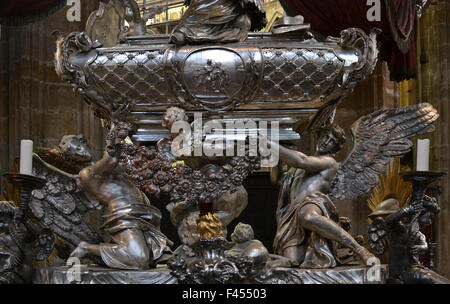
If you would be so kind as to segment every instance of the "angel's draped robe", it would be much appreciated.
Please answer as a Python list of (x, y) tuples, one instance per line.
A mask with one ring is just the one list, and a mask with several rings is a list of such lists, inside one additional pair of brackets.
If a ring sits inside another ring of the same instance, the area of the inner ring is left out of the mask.
[(284, 178), (280, 192), (276, 214), (277, 218), (277, 232), (273, 245), (275, 254), (282, 255), (287, 248), (301, 246), (305, 246), (305, 254), (304, 258), (300, 263), (300, 268), (313, 269), (322, 268), (331, 268), (336, 266), (339, 262), (336, 256), (336, 243), (326, 239), (314, 232), (304, 229), (300, 222), (299, 215), (300, 209), (306, 205), (313, 204), (319, 207), (323, 216), (331, 219), (337, 223), (339, 219), (336, 208), (327, 195), (319, 192), (309, 195), (302, 201), (291, 201), (290, 194), (291, 187), (294, 181), (301, 182), (305, 175), (304, 169), (291, 169)]
[[(150, 258), (154, 261), (161, 257), (165, 251), (172, 242), (160, 231), (161, 213), (156, 207), (152, 206), (143, 193), (141, 193), (142, 199), (136, 202), (130, 202), (126, 197), (121, 197), (114, 200), (109, 203), (105, 214), (103, 215), (104, 221), (102, 228), (112, 236), (113, 240), (116, 234), (126, 229), (133, 229), (141, 231), (145, 237), (146, 245), (149, 249), (151, 254)], [(123, 269), (135, 269), (140, 268), (135, 266), (128, 253), (128, 244), (119, 244), (123, 246), (100, 246), (100, 253), (103, 260), (108, 267)]]
[(192, 0), (187, 10), (178, 24), (174, 29), (172, 33), (179, 32), (184, 34), (186, 40), (191, 43), (199, 43), (212, 41), (216, 42), (235, 41), (242, 41), (247, 38), (248, 30), (236, 26), (234, 22), (241, 14), (237, 6), (238, 0)]

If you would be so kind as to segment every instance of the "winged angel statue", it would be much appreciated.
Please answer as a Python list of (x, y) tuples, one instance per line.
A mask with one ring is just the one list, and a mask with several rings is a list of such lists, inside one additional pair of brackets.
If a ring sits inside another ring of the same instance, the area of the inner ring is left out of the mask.
[[(42, 226), (50, 229), (53, 233), (66, 242), (73, 257), (83, 258), (88, 255), (96, 261), (101, 257), (102, 262), (111, 268), (126, 269), (141, 269), (146, 268), (163, 255), (170, 241), (160, 231), (161, 212), (153, 206), (142, 192), (138, 190), (132, 182), (118, 166), (117, 140), (124, 134), (124, 125), (116, 122), (112, 126), (107, 139), (107, 147), (102, 159), (96, 162), (93, 159), (93, 154), (86, 141), (82, 136), (65, 136), (56, 148), (40, 153), (47, 161), (35, 154), (35, 174), (47, 180), (45, 187), (33, 192), (30, 207), (33, 214)], [(104, 209), (101, 228), (111, 236), (111, 243), (104, 242), (97, 232), (87, 221), (85, 217), (85, 212), (99, 210), (102, 205)], [(58, 164), (59, 168), (47, 162)]]
[[(345, 132), (335, 124), (325, 135), (321, 136), (318, 142), (315, 156), (308, 156), (302, 153), (279, 146), (280, 159), (293, 168), (285, 175), (280, 193), (277, 209), (277, 232), (274, 242), (274, 252), (299, 263), (301, 268), (329, 268), (337, 266), (339, 262), (336, 256), (336, 247), (338, 243), (350, 249), (367, 265), (373, 263), (372, 254), (354, 240), (352, 236), (339, 226), (337, 211), (331, 199), (352, 200), (369, 193), (378, 184), (378, 176), (384, 172), (392, 157), (400, 157), (409, 152), (413, 145), (409, 138), (434, 131), (434, 123), (438, 117), (437, 111), (430, 104), (424, 103), (408, 107), (393, 109), (383, 108), (359, 119), (352, 125), (353, 147), (346, 159), (340, 163), (335, 160), (335, 155), (342, 147), (345, 141)], [(271, 145), (278, 145), (272, 141)]]

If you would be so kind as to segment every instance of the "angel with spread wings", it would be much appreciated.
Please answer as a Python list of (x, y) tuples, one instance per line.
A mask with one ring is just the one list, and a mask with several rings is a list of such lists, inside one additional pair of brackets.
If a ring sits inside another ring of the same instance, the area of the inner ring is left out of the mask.
[[(129, 130), (128, 124), (114, 120), (107, 138), (107, 145), (102, 159), (95, 161), (87, 142), (82, 136), (67, 136), (62, 139), (60, 145), (40, 155), (47, 161), (35, 154), (35, 174), (47, 180), (45, 187), (34, 191), (30, 204), (30, 209), (40, 225), (50, 230), (68, 245), (72, 257), (82, 258), (90, 256), (96, 261), (100, 260), (110, 268), (125, 269), (142, 269), (147, 268), (161, 258), (171, 242), (160, 230), (161, 212), (149, 202), (148, 198), (137, 188), (119, 166), (119, 159), (121, 142), (126, 138)], [(99, 202), (103, 207), (103, 223), (100, 228), (111, 236), (111, 242), (104, 242), (97, 232), (85, 218), (85, 212), (100, 209)], [(67, 165), (71, 163), (73, 167)]]
[(353, 147), (346, 159), (340, 163), (335, 160), (335, 154), (342, 148), (345, 141), (345, 133), (340, 127), (333, 125), (328, 133), (319, 139), (315, 156), (308, 156), (298, 151), (288, 149), (271, 142), (272, 145), (278, 146), (280, 159), (292, 167), (283, 180), (277, 207), (277, 232), (274, 242), (274, 252), (299, 263), (301, 268), (331, 268), (339, 264), (336, 254), (336, 242), (352, 250), (367, 266), (373, 263), (373, 255), (359, 243), (338, 224), (339, 218), (331, 197), (340, 200), (352, 200), (369, 193), (378, 184), (378, 176), (384, 172), (392, 157), (400, 157), (409, 152), (413, 145), (409, 138), (434, 131), (434, 123), (438, 117), (437, 111), (429, 104), (424, 103), (418, 105), (395, 109), (383, 108), (359, 119), (352, 125)]

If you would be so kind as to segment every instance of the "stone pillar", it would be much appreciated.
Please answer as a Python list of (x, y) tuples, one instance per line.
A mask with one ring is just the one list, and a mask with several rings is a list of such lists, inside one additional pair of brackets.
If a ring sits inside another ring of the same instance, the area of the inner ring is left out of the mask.
[(7, 50), (8, 48), (8, 41), (7, 32), (5, 29), (5, 27), (0, 25), (0, 172), (4, 172), (8, 170), (8, 120), (9, 122), (8, 115), (8, 74), (8, 59), (9, 59)]
[(449, 62), (450, 52), (450, 1), (438, 1), (425, 12), (423, 19), (424, 29), (423, 36), (424, 46), (428, 56), (428, 62), (420, 66), (421, 70), (421, 74), (422, 100), (430, 103), (438, 110), (440, 117), (436, 126), (436, 130), (431, 137), (432, 143), (431, 170), (446, 171), (447, 174), (440, 183), (442, 191), (439, 201), (441, 208), (441, 212), (437, 219), (434, 229), (435, 240), (438, 242), (437, 257), (437, 271), (446, 277), (450, 277), (450, 161), (450, 66)]
[(1, 160), (0, 173), (5, 173), (9, 163), (19, 156), (20, 140), (26, 138), (33, 140), (36, 146), (50, 147), (58, 143), (62, 136), (68, 134), (83, 134), (88, 138), (96, 153), (100, 157), (104, 141), (104, 131), (98, 119), (94, 117), (92, 112), (80, 96), (74, 93), (70, 85), (59, 79), (54, 68), (53, 59), (56, 48), (56, 36), (52, 35), (53, 30), (59, 31), (65, 35), (75, 31), (84, 31), (87, 18), (98, 6), (98, 0), (82, 1), (80, 22), (68, 22), (66, 15), (69, 6), (63, 7), (42, 20), (25, 25), (17, 26), (2, 26), (2, 37), (0, 41), (0, 81), (1, 85), (0, 94), (1, 103), (0, 108), (0, 156)]

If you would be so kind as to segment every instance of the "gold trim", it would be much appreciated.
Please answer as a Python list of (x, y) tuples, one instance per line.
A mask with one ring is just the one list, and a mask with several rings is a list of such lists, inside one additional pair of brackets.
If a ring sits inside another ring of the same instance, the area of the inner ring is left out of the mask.
[(218, 214), (214, 213), (215, 214), (209, 213), (207, 215), (201, 216), (197, 219), (197, 231), (199, 234), (201, 239), (209, 239), (221, 237), (223, 232), (222, 225), (219, 218)]
[(372, 213), (378, 205), (385, 200), (390, 196), (396, 198), (399, 202), (401, 208), (406, 205), (411, 201), (412, 187), (411, 183), (404, 181), (399, 174), (400, 168), (400, 158), (395, 158), (389, 165), (384, 175), (379, 175), (379, 182), (377, 186), (373, 189), (371, 196), (367, 201), (367, 204)]

